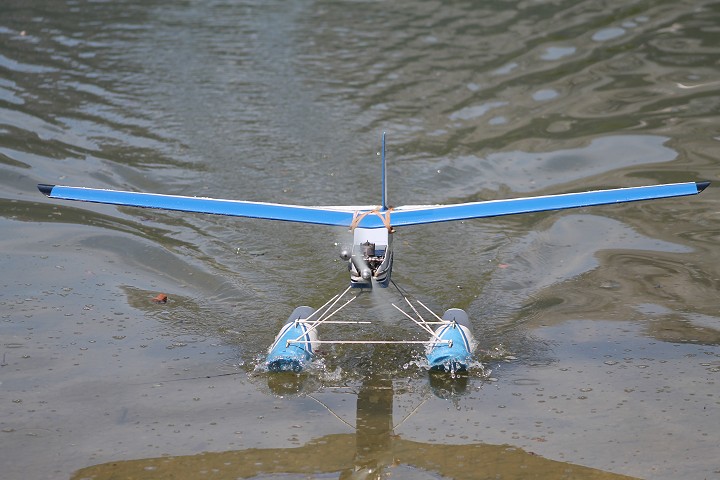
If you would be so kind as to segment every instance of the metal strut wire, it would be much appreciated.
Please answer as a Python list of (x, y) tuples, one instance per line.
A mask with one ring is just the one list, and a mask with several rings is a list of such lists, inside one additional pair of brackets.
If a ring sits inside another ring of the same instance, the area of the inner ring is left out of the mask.
[(313, 340), (309, 340), (307, 334), (315, 330), (322, 324), (347, 324), (356, 325), (373, 323), (372, 321), (362, 320), (330, 320), (334, 316), (359, 297), (359, 295), (354, 295), (350, 299), (343, 301), (344, 297), (349, 293), (352, 287), (348, 287), (340, 293), (333, 296), (324, 304), (306, 318), (294, 320), (295, 322), (308, 325), (306, 331), (294, 339), (287, 341), (287, 345), (296, 344), (417, 344), (434, 346), (440, 344), (451, 345), (451, 340), (443, 340), (435, 332), (431, 326), (448, 324), (452, 323), (439, 317), (423, 303), (418, 300), (414, 300), (435, 318), (434, 322), (425, 320), (407, 295), (396, 284), (392, 282), (402, 297), (408, 305), (416, 317), (415, 317), (393, 303), (391, 305), (431, 337), (427, 340)]

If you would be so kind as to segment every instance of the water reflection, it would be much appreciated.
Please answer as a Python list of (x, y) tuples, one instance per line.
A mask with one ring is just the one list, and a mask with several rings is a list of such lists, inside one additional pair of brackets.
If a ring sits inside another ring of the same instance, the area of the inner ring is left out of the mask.
[[(623, 479), (632, 478), (569, 463), (546, 459), (524, 450), (506, 445), (474, 444), (456, 445), (421, 442), (405, 439), (393, 433), (397, 426), (407, 420), (412, 413), (399, 421), (393, 415), (395, 391), (391, 376), (375, 372), (364, 375), (356, 397), (355, 433), (325, 435), (297, 448), (271, 448), (209, 453), (196, 455), (113, 462), (82, 469), (73, 476), (74, 480), (93, 478), (177, 479), (194, 479), (212, 472), (212, 478), (223, 479), (250, 478), (265, 478), (282, 474), (282, 478), (337, 478), (341, 480), (365, 480), (389, 478), (443, 478), (466, 479), (491, 478), (516, 479), (534, 478)], [(279, 394), (287, 394), (301, 390), (305, 375), (281, 374), (268, 376), (269, 387)], [(436, 393), (441, 390), (451, 398), (466, 388), (468, 377), (451, 378), (445, 375), (430, 378)], [(293, 419), (286, 419), (292, 425)]]

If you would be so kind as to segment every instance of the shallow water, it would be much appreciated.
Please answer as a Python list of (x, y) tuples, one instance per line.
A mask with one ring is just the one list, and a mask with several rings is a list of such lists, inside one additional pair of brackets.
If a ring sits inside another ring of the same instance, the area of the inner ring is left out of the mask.
[[(0, 478), (151, 478), (208, 471), (220, 478), (341, 478), (369, 467), (395, 478), (477, 478), (477, 472), (509, 479), (535, 472), (539, 478), (716, 478), (720, 317), (718, 307), (720, 218), (715, 184), (697, 197), (401, 229), (397, 234), (394, 280), (435, 310), (466, 308), (480, 344), (479, 369), (450, 383), (426, 374), (417, 348), (326, 348), (317, 367), (301, 377), (272, 377), (257, 369), (258, 360), (295, 305), (319, 306), (345, 286), (348, 277), (336, 254), (347, 234), (330, 228), (53, 201), (43, 198), (34, 185), (48, 183), (301, 204), (369, 204), (380, 200), (378, 149), (382, 131), (387, 133), (391, 204), (444, 203), (717, 178), (720, 98), (717, 2), (497, 2), (457, 5), (423, 2), (109, 2), (5, 1), (0, 7), (0, 339)], [(349, 307), (350, 318), (376, 317), (384, 321), (362, 333), (400, 337), (415, 333), (378, 304), (377, 294)], [(150, 301), (159, 292), (170, 296), (167, 305)]]

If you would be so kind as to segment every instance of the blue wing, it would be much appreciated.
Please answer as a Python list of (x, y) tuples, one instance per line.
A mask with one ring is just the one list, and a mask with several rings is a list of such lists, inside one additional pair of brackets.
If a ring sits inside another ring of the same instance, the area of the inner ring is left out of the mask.
[(647, 200), (698, 194), (708, 186), (709, 182), (689, 182), (683, 183), (625, 188), (522, 198), (477, 202), (449, 205), (399, 207), (391, 212), (391, 225), (401, 226), (508, 215), (555, 210)]
[(340, 207), (312, 207), (267, 203), (226, 200), (198, 197), (192, 197), (133, 192), (51, 185), (37, 185), (41, 192), (51, 198), (99, 203), (200, 213), (289, 221), (295, 222), (349, 227), (353, 221), (354, 210), (344, 210)]
[(710, 182), (687, 182), (682, 183), (604, 190), (586, 192), (434, 206), (406, 206), (385, 210), (380, 207), (310, 207), (280, 204), (179, 196), (49, 185), (37, 185), (41, 192), (51, 198), (150, 208), (266, 219), (349, 227), (356, 221), (355, 226), (366, 228), (381, 228), (386, 225), (380, 215), (390, 216), (390, 223), (393, 227), (517, 214), (664, 198), (698, 194), (708, 186)]

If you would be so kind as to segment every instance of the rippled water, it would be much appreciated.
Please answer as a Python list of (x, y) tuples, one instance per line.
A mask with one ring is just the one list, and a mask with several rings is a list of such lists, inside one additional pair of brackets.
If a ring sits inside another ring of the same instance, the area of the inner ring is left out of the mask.
[[(7, 1), (0, 4), (0, 355), (0, 462), (3, 478), (70, 478), (79, 468), (102, 465), (77, 477), (115, 473), (161, 479), (157, 457), (172, 456), (164, 475), (214, 469), (230, 478), (285, 474), (283, 478), (331, 477), (371, 464), (399, 478), (472, 478), (479, 471), (514, 479), (530, 468), (546, 478), (572, 470), (576, 478), (710, 478), (719, 475), (716, 462), (720, 325), (718, 307), (720, 219), (715, 185), (698, 197), (402, 229), (396, 236), (395, 280), (434, 309), (465, 308), (470, 315), (486, 369), (453, 383), (426, 375), (416, 349), (337, 348), (324, 351), (323, 368), (299, 378), (271, 378), (254, 368), (282, 322), (297, 304), (320, 305), (348, 282), (335, 245), (345, 239), (344, 231), (289, 224), (51, 201), (35, 190), (38, 182), (301, 204), (368, 204), (380, 200), (378, 151), (381, 132), (387, 133), (391, 204), (445, 203), (716, 178), (719, 154), (720, 70), (720, 2), (502, 1), (445, 5), (438, 2)], [(350, 310), (351, 317), (376, 316), (387, 320), (368, 334), (413, 335), (371, 298)], [(482, 465), (470, 462), (438, 467), (444, 457), (494, 458)], [(170, 296), (167, 305), (150, 301), (159, 292)], [(316, 445), (326, 445), (323, 455), (311, 456)], [(193, 457), (207, 450), (218, 457)]]

